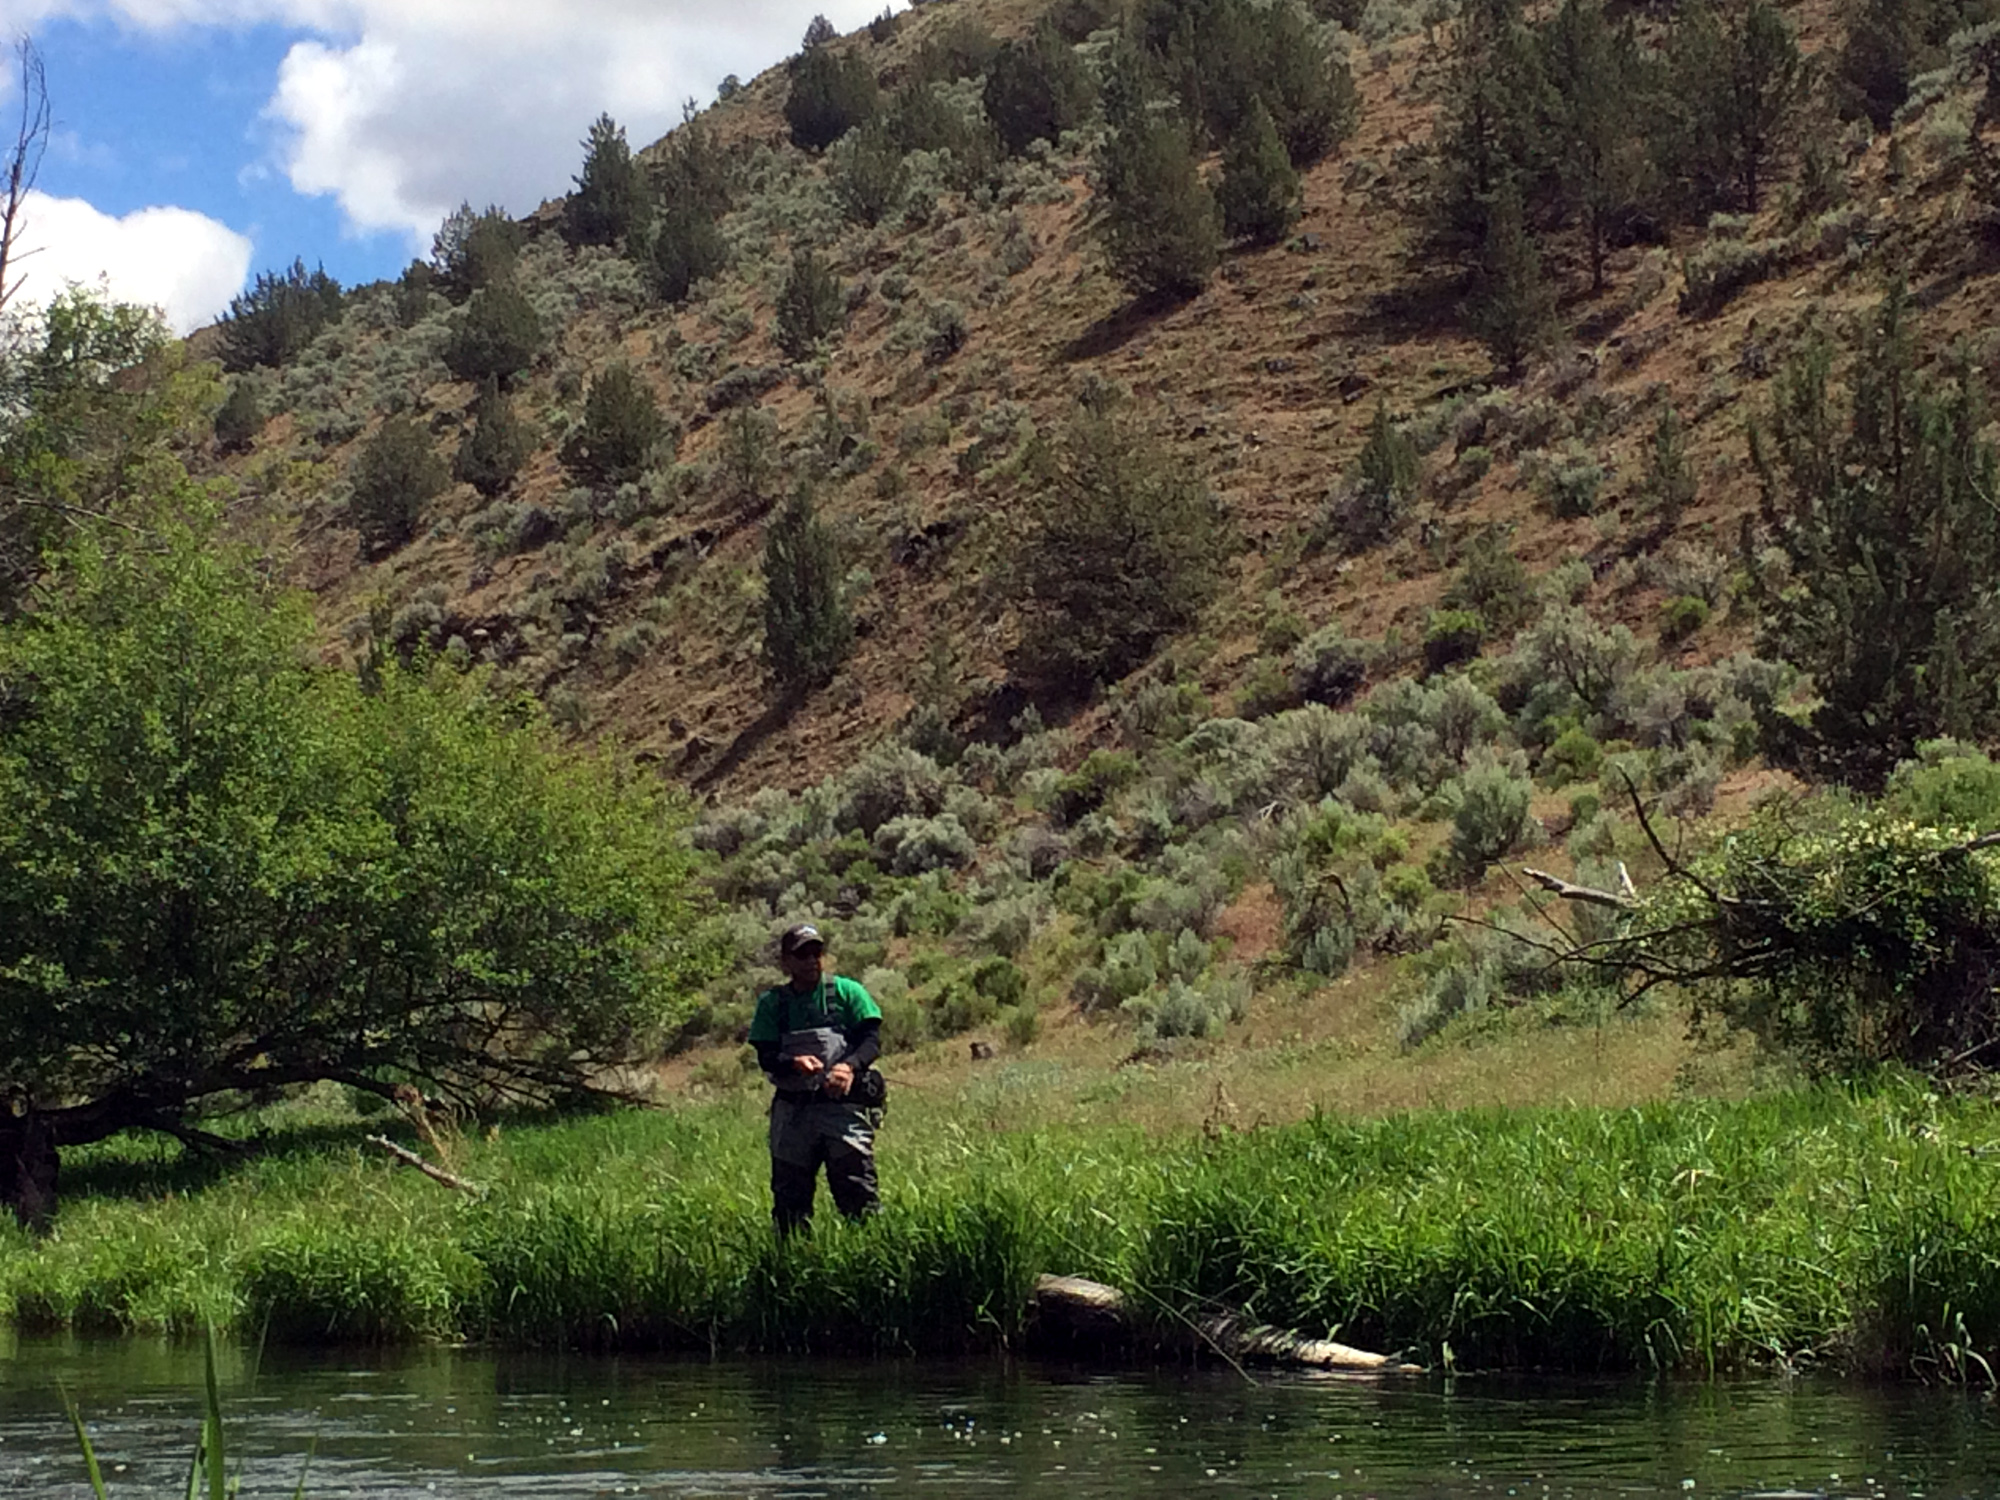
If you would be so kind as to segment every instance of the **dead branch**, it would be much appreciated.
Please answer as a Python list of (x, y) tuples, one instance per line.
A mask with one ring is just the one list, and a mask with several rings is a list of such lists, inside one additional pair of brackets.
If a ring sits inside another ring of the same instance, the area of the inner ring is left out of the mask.
[(1521, 873), (1548, 892), (1563, 900), (1597, 905), (1617, 910), (1630, 911), (1638, 904), (1634, 897), (1572, 883), (1547, 872), (1525, 867)]
[(366, 1137), (367, 1143), (377, 1147), (443, 1185), (475, 1197), (483, 1197), (487, 1189), (433, 1165), (415, 1153), (379, 1134)]
[(27, 226), (26, 199), (35, 187), (40, 166), (51, 133), (52, 119), (43, 61), (31, 38), (24, 35), (16, 40), (15, 50), (19, 73), (20, 100), (16, 141), (5, 164), (6, 186), (4, 202), (0, 204), (0, 310), (4, 310), (21, 288), (23, 278), (15, 272), (19, 261), (31, 252), (19, 248)]

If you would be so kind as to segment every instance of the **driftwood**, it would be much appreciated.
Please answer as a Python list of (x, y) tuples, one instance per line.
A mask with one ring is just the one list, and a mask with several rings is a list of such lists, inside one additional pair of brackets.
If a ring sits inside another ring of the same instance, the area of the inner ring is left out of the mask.
[[(1421, 1373), (1421, 1368), (1396, 1356), (1369, 1352), (1328, 1340), (1309, 1339), (1297, 1333), (1248, 1322), (1233, 1314), (1224, 1314), (1200, 1323), (1189, 1323), (1178, 1342), (1238, 1364), (1255, 1363), (1370, 1375)], [(1070, 1350), (1114, 1351), (1150, 1341), (1126, 1296), (1113, 1287), (1078, 1277), (1043, 1275), (1037, 1279), (1034, 1295), (1035, 1331), (1043, 1344)]]
[(414, 1152), (380, 1135), (366, 1136), (367, 1143), (377, 1147), (444, 1186), (478, 1197), (484, 1195), (486, 1189), (432, 1164)]

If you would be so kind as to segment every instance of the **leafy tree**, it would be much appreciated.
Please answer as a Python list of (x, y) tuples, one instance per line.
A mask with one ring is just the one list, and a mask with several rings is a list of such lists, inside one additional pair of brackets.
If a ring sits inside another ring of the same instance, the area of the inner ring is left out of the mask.
[(659, 444), (670, 435), (672, 429), (660, 411), (653, 390), (622, 360), (605, 368), (592, 382), (587, 395), (582, 423), (564, 444), (562, 458), (565, 466), (586, 482), (614, 484), (636, 479), (645, 469)]
[(227, 398), (214, 419), (214, 431), (218, 448), (225, 453), (246, 451), (267, 422), (258, 400), (253, 386), (248, 380), (239, 380), (232, 384)]
[(852, 648), (853, 621), (843, 593), (842, 571), (833, 538), (816, 514), (810, 488), (802, 483), (768, 525), (763, 567), (766, 594), (764, 658), (781, 688), (789, 694), (820, 686), (831, 679)]
[(1190, 297), (1204, 289), (1219, 260), (1220, 219), (1215, 200), (1201, 178), (1189, 130), (1180, 119), (1139, 106), (1119, 120), (1098, 158), (1099, 194), (1104, 205), (1099, 229), (1112, 273), (1132, 292), (1142, 297)]
[(807, 249), (796, 252), (778, 298), (774, 336), (781, 350), (792, 360), (805, 360), (827, 339), (838, 333), (845, 324), (845, 296), (839, 281), (822, 258)]
[(250, 290), (233, 298), (221, 326), (221, 356), (225, 369), (240, 372), (259, 366), (280, 367), (301, 352), (324, 326), (338, 319), (342, 310), (342, 288), (320, 268), (308, 273), (300, 259), (283, 273), (259, 273)]
[(487, 379), (471, 407), (472, 425), (462, 440), (453, 462), (452, 478), (469, 485), (489, 499), (506, 491), (533, 451), (534, 444), (526, 426), (514, 412), (511, 401), (496, 379)]
[(879, 92), (872, 69), (859, 54), (842, 55), (829, 47), (813, 47), (802, 53), (789, 64), (789, 85), (784, 111), (793, 144), (810, 151), (823, 150), (854, 128), (872, 119), (879, 110)]
[(1026, 676), (1054, 690), (1075, 694), (1122, 678), (1143, 662), (1162, 639), (1193, 624), (1219, 585), (1227, 542), (1224, 516), (1204, 477), (1122, 420), (1102, 410), (1084, 410), (1053, 444), (1039, 444), (1028, 467), (1034, 484), (1009, 581), (1024, 616), (1016, 663)]
[(1812, 72), (1789, 25), (1769, 0), (1697, 0), (1678, 17), (1665, 48), (1664, 127), (1656, 137), (1656, 159), (1665, 177), (1678, 183), (1687, 206), (1698, 212), (1727, 200), (1752, 213), (1758, 211), (1774, 161), (1791, 136), (1811, 91)]
[(1508, 190), (1493, 203), (1489, 219), (1486, 244), (1468, 303), (1468, 325), (1486, 345), (1498, 364), (1510, 374), (1518, 373), (1530, 357), (1546, 348), (1555, 335), (1555, 300), (1544, 274), (1539, 249), (1525, 225), (1518, 199)]
[(1216, 196), (1225, 233), (1262, 245), (1274, 244), (1287, 234), (1301, 212), (1301, 182), (1260, 99), (1223, 154), (1221, 183)]
[(1094, 87), (1088, 73), (1074, 51), (1050, 26), (1042, 25), (1027, 38), (1006, 43), (997, 52), (987, 72), (982, 92), (984, 112), (1009, 152), (1019, 156), (1035, 140), (1055, 141), (1063, 132), (1085, 123), (1094, 102)]
[(372, 553), (392, 549), (411, 539), (425, 503), (444, 490), (448, 475), (425, 430), (406, 416), (388, 418), (357, 455), (350, 470), (350, 516), (360, 534), (363, 550)]
[(1646, 161), (1640, 129), (1644, 74), (1635, 35), (1630, 25), (1615, 28), (1605, 16), (1601, 0), (1567, 0), (1540, 36), (1556, 145), (1556, 169), (1568, 210), (1582, 220), (1591, 269), (1593, 293), (1603, 290), (1606, 245), (1611, 227), (1637, 200), (1645, 180)]
[(15, 1106), (0, 1128), (0, 1201), (21, 1205), (28, 1178), (52, 1178), (58, 1150), (139, 1128), (191, 1137), (205, 1103), (329, 1079), (388, 1096), (402, 1079), (476, 1107), (587, 1093), (677, 1019), (711, 964), (694, 930), (684, 808), (654, 782), (561, 754), (519, 705), (487, 699), (477, 678), (384, 669), (370, 695), (351, 672), (318, 667), (306, 610), (268, 592), (254, 559), (228, 551), (181, 481), (181, 524), (156, 530), (153, 546), (112, 550), (94, 529), (58, 558), (41, 607), (0, 628), (0, 675), (13, 709), (0, 717), (0, 1090)]
[(463, 303), (480, 290), (509, 281), (525, 239), (524, 230), (495, 205), (475, 214), (469, 203), (463, 203), (445, 219), (433, 239), (432, 262), (441, 291), (454, 303)]
[(1920, 376), (1906, 294), (1897, 286), (1869, 319), (1849, 377), (1852, 394), (1843, 413), (1831, 390), (1831, 352), (1820, 342), (1789, 365), (1780, 378), (1767, 424), (1751, 434), (1764, 524), (1790, 564), (1788, 584), (1762, 589), (1767, 652), (1808, 671), (1821, 700), (1804, 726), (1776, 718), (1765, 727), (1773, 755), (1850, 785), (1872, 790), (1925, 739), (1987, 739), (2000, 732), (2000, 520), (1992, 502), (2000, 472), (1993, 445), (1981, 435), (1988, 418), (1980, 382), (1965, 368), (1941, 383)]
[(576, 188), (563, 205), (563, 233), (571, 245), (612, 245), (627, 237), (639, 224), (644, 211), (644, 182), (621, 127), (605, 112), (594, 121), (584, 142), (585, 158), (580, 175), (575, 180)]
[(456, 379), (475, 381), (498, 380), (503, 386), (533, 363), (543, 343), (539, 318), (523, 293), (508, 282), (487, 286), (474, 294), (460, 315), (443, 353), (443, 361)]
[(909, 178), (902, 151), (897, 147), (884, 123), (877, 120), (851, 132), (832, 148), (832, 183), (835, 196), (846, 216), (856, 223), (874, 226), (901, 206)]

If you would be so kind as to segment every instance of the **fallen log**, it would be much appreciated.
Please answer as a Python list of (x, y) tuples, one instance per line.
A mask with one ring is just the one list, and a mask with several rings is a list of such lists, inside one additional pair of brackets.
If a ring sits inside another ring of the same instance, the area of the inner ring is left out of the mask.
[[(1163, 1340), (1136, 1315), (1131, 1301), (1116, 1288), (1080, 1277), (1041, 1275), (1035, 1285), (1033, 1337), (1044, 1346), (1070, 1352), (1123, 1350), (1149, 1343), (1159, 1347)], [(1400, 1356), (1379, 1354), (1247, 1321), (1228, 1313), (1198, 1323), (1188, 1322), (1182, 1336), (1164, 1341), (1215, 1354), (1234, 1363), (1254, 1363), (1373, 1375), (1422, 1373), (1422, 1367), (1403, 1360)]]
[(375, 1146), (442, 1185), (475, 1197), (484, 1196), (485, 1188), (436, 1166), (415, 1153), (380, 1135), (371, 1135), (365, 1138), (368, 1144)]

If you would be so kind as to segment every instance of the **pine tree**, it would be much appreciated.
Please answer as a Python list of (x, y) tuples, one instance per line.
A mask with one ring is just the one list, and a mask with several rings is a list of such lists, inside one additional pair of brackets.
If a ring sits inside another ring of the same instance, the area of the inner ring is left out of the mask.
[(456, 379), (478, 381), (494, 378), (504, 385), (531, 365), (543, 346), (540, 319), (524, 295), (508, 282), (488, 286), (474, 294), (462, 313), (442, 357)]
[(510, 280), (524, 240), (524, 231), (496, 205), (477, 213), (465, 202), (442, 222), (433, 240), (432, 261), (441, 290), (455, 303), (464, 303), (478, 290)]
[(1726, 5), (1723, 0), (1696, 0), (1678, 19), (1669, 36), (1664, 57), (1663, 126), (1655, 140), (1655, 157), (1664, 175), (1680, 184), (1684, 209), (1697, 215), (1726, 200), (1751, 213), (1758, 212), (1773, 162), (1795, 130), (1810, 93), (1812, 72), (1789, 25), (1768, 0)]
[(1582, 220), (1595, 293), (1603, 290), (1606, 243), (1611, 226), (1637, 199), (1645, 177), (1644, 143), (1639, 129), (1643, 72), (1635, 35), (1630, 26), (1614, 27), (1605, 16), (1601, 0), (1567, 0), (1541, 34), (1544, 71), (1549, 84), (1557, 170), (1568, 208)]
[(802, 250), (794, 253), (791, 267), (778, 299), (774, 337), (781, 350), (793, 361), (807, 359), (821, 343), (839, 332), (845, 321), (845, 299), (843, 289), (827, 264), (813, 252)]
[(571, 245), (613, 245), (630, 234), (640, 220), (643, 204), (643, 181), (622, 128), (606, 112), (593, 123), (584, 144), (585, 160), (574, 191), (564, 204), (564, 236)]
[(822, 150), (856, 127), (873, 118), (879, 107), (879, 93), (873, 71), (859, 55), (843, 55), (830, 47), (811, 47), (793, 60), (784, 112), (793, 144), (811, 152)]
[(1767, 426), (1751, 432), (1764, 525), (1789, 562), (1787, 587), (1760, 589), (1765, 621), (1764, 650), (1809, 672), (1821, 701), (1804, 727), (1779, 718), (1766, 723), (1767, 745), (1775, 757), (1870, 792), (1923, 741), (1944, 736), (1985, 741), (2000, 733), (2000, 517), (1993, 504), (2000, 461), (1983, 433), (1988, 415), (1980, 380), (1966, 367), (1942, 382), (1925, 379), (1917, 369), (1917, 337), (1904, 288), (1897, 286), (1871, 316), (1852, 367), (1845, 422), (1831, 392), (1831, 353), (1822, 341), (1791, 362), (1779, 380)]
[(653, 390), (622, 360), (607, 367), (590, 383), (582, 422), (563, 445), (562, 460), (568, 470), (587, 483), (617, 484), (638, 478), (671, 428), (661, 413)]
[(1027, 39), (1004, 43), (987, 71), (981, 97), (986, 115), (1009, 152), (1019, 156), (1035, 140), (1055, 141), (1065, 131), (1081, 125), (1089, 115), (1096, 94), (1090, 76), (1072, 48), (1051, 27), (1043, 25)]
[(1217, 199), (1225, 233), (1262, 245), (1274, 244), (1285, 236), (1301, 213), (1301, 184), (1262, 100), (1256, 100), (1250, 114), (1223, 154), (1221, 179)]
[(1140, 107), (1117, 125), (1099, 154), (1098, 173), (1103, 208), (1100, 229), (1112, 274), (1139, 297), (1191, 297), (1204, 289), (1219, 260), (1220, 225), (1216, 202), (1201, 178), (1188, 126), (1178, 117)]
[(781, 689), (788, 693), (805, 691), (829, 682), (850, 651), (853, 638), (853, 619), (843, 596), (842, 571), (832, 536), (817, 517), (810, 488), (802, 483), (768, 526), (763, 566), (765, 590), (765, 660)]
[(509, 397), (500, 388), (497, 379), (486, 379), (471, 408), (473, 423), (462, 440), (453, 462), (453, 479), (470, 485), (489, 500), (506, 491), (534, 448), (525, 426), (514, 412)]
[(1468, 324), (1507, 373), (1517, 375), (1531, 356), (1547, 347), (1555, 332), (1555, 299), (1544, 275), (1540, 251), (1525, 225), (1518, 197), (1511, 190), (1502, 192), (1490, 209), (1486, 243), (1468, 303)]
[(365, 552), (376, 553), (402, 545), (413, 535), (424, 505), (446, 486), (446, 469), (432, 448), (428, 434), (408, 417), (389, 418), (357, 455), (350, 471), (350, 513)]

